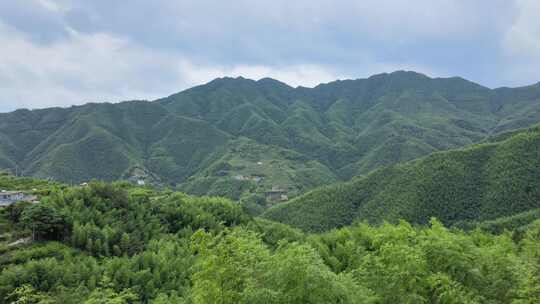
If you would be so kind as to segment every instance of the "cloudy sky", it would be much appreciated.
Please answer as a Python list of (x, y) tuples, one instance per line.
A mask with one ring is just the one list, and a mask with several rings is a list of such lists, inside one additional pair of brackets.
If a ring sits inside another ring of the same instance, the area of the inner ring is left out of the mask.
[(192, 0), (0, 0), (0, 111), (9, 111), (20, 107), (37, 108), (95, 102), (134, 99), (156, 99), (221, 76), (241, 76), (252, 78), (272, 77), (294, 85), (310, 86), (337, 79), (366, 77), (378, 73), (404, 69), (418, 71), (431, 76), (460, 76), (489, 87), (529, 85), (540, 81), (540, 1), (536, 0), (357, 0), (238, 0), (222, 1)]

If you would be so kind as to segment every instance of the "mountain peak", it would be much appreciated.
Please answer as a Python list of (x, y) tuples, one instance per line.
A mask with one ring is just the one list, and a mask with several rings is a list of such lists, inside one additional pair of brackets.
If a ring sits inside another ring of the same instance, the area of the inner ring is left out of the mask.
[(382, 73), (371, 76), (368, 79), (399, 78), (400, 79), (422, 79), (426, 80), (433, 79), (426, 75), (415, 71), (399, 70), (389, 73)]
[(234, 77), (227, 76), (223, 77), (219, 77), (214, 79), (207, 84), (222, 84), (241, 83), (249, 82), (251, 83), (255, 82), (254, 80), (242, 77), (243, 76)]
[(261, 85), (268, 86), (279, 87), (283, 87), (292, 88), (291, 86), (286, 83), (283, 82), (269, 77), (265, 77), (258, 80), (257, 83)]

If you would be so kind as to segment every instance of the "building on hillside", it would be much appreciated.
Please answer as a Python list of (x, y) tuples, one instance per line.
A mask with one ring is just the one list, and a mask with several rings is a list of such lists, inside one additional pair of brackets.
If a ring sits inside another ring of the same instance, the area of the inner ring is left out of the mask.
[(2, 190), (0, 193), (0, 207), (6, 207), (14, 203), (21, 201), (33, 202), (37, 202), (37, 198), (36, 196), (26, 195), (22, 192), (20, 191), (8, 191)]
[(262, 182), (264, 180), (264, 176), (263, 175), (259, 175), (255, 174), (250, 176), (250, 179), (255, 182), (258, 183)]
[(253, 174), (248, 176), (246, 175), (236, 175), (233, 177), (235, 180), (242, 181), (252, 181), (258, 183), (259, 183), (264, 180), (264, 176), (255, 174)]
[(267, 202), (273, 202), (273, 203), (277, 202), (288, 201), (287, 190), (279, 188), (278, 186), (273, 186), (271, 190), (266, 191), (265, 194)]

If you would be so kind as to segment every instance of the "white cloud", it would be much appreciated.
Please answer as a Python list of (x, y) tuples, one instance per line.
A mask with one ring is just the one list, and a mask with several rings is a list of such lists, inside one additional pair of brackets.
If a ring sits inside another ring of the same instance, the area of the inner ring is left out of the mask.
[(513, 4), (509, 1), (503, 0), (491, 0), (488, 5), (485, 1), (453, 0), (418, 0), (414, 1), (406, 0), (364, 0), (360, 1), (354, 1), (352, 7), (344, 4), (340, 7), (347, 7), (343, 14), (347, 19), (346, 25), (357, 24), (360, 31), (364, 31), (380, 39), (445, 39), (456, 39), (463, 40), (476, 36), (480, 33), (487, 34), (491, 32), (500, 30), (511, 17)]
[(320, 66), (314, 65), (295, 65), (284, 67), (273, 67), (261, 65), (242, 65), (222, 66), (201, 65), (180, 53), (153, 50), (146, 48), (131, 41), (103, 33), (85, 35), (70, 29), (70, 39), (47, 45), (35, 44), (21, 33), (0, 23), (0, 45), (4, 46), (0, 51), (0, 110), (5, 111), (23, 107), (30, 108), (39, 108), (53, 106), (65, 106), (94, 101), (117, 101), (133, 99), (153, 99), (165, 96), (183, 89), (206, 82), (218, 77), (227, 76), (241, 76), (251, 78), (273, 77), (294, 85), (312, 86), (322, 82), (334, 80), (339, 76)]
[(41, 107), (57, 105), (63, 106), (95, 100), (99, 101), (128, 99), (133, 97), (148, 98), (154, 97), (163, 88), (155, 75), (148, 75), (147, 71), (151, 73), (153, 68), (166, 66), (171, 59), (165, 55), (153, 53), (131, 44), (127, 41), (105, 34), (82, 35), (72, 31), (69, 39), (46, 45), (34, 44), (22, 34), (4, 25), (0, 24), (0, 61), (0, 69), (3, 80), (0, 84), (0, 109), (5, 110), (20, 107)]
[(306, 86), (311, 87), (321, 83), (335, 80), (343, 76), (336, 73), (325, 67), (317, 65), (294, 65), (283, 67), (274, 67), (259, 65), (239, 65), (230, 67), (216, 66), (197, 67), (187, 61), (180, 64), (180, 69), (186, 77), (187, 82), (194, 85), (204, 83), (218, 77), (237, 77), (241, 76), (246, 78), (255, 79), (259, 79), (267, 77), (274, 78), (284, 82), (292, 86)]
[(59, 12), (64, 11), (63, 7), (58, 3), (53, 0), (35, 0), (38, 4), (47, 9), (52, 11)]
[(536, 0), (518, 0), (517, 3), (518, 12), (513, 22), (509, 27), (502, 41), (502, 49), (504, 53), (504, 60), (501, 64), (505, 66), (505, 77), (510, 84), (517, 83), (531, 83), (540, 81), (540, 20), (539, 16), (540, 8), (540, 2)]
[(77, 104), (89, 101), (114, 101), (130, 99), (154, 99), (224, 76), (241, 76), (251, 78), (272, 77), (293, 85), (311, 86), (336, 79), (365, 77), (378, 73), (402, 69), (419, 71), (431, 76), (463, 76), (489, 85), (500, 84), (516, 85), (540, 80), (540, 22), (536, 12), (540, 11), (540, 3), (534, 0), (507, 1), (503, 0), (484, 1), (450, 0), (431, 1), (383, 0), (257, 1), (241, 0), (230, 2), (204, 0), (198, 1), (137, 1), (81, 0), (29, 0), (23, 5), (17, 0), (3, 0), (0, 6), (0, 112), (21, 107), (40, 107)]
[(532, 0), (520, 0), (518, 2), (519, 12), (515, 20), (505, 35), (504, 46), (507, 53), (512, 56), (524, 56), (535, 59), (540, 59), (540, 18), (539, 14), (540, 10), (540, 1)]

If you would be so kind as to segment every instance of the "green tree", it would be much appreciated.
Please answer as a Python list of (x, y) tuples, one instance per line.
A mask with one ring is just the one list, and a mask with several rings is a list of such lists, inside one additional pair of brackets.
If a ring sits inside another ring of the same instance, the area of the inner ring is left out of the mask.
[(196, 267), (197, 271), (193, 276), (192, 298), (194, 303), (218, 303), (222, 304), (237, 303), (311, 303), (315, 304), (332, 303), (372, 303), (375, 299), (372, 292), (356, 283), (349, 275), (337, 275), (330, 271), (313, 249), (306, 245), (292, 244), (281, 246), (273, 255), (256, 234), (242, 229), (236, 229), (214, 238), (207, 233), (197, 232), (194, 236), (196, 250), (200, 255), (199, 261)]
[(527, 304), (540, 303), (540, 219), (530, 225), (521, 244), (523, 249), (523, 259), (522, 267), (518, 269), (523, 276), (520, 286), (517, 292), (517, 299), (512, 302), (514, 304)]
[(270, 254), (254, 234), (241, 230), (236, 230), (231, 233), (214, 238), (209, 234), (199, 230), (192, 236), (194, 250), (201, 256), (196, 266), (197, 271), (193, 276), (192, 300), (196, 304), (234, 304), (243, 302), (243, 292), (253, 286), (261, 286), (256, 281), (263, 275), (265, 262), (269, 259)]
[(25, 284), (20, 287), (16, 288), (6, 299), (12, 304), (50, 304), (55, 303), (51, 297), (45, 294), (39, 292), (34, 289), (31, 285)]
[(31, 205), (31, 203), (29, 202), (22, 201), (10, 205), (5, 208), (5, 210), (7, 214), (7, 219), (16, 224), (20, 221), (24, 209)]
[(138, 303), (138, 296), (128, 289), (123, 290), (119, 293), (114, 290), (113, 285), (109, 277), (104, 276), (100, 282), (99, 287), (95, 289), (84, 303), (85, 304), (123, 304)]
[(60, 240), (69, 232), (69, 225), (67, 219), (55, 208), (46, 204), (40, 203), (38, 204), (34, 204), (24, 209), (21, 216), (21, 220), (24, 226), (32, 230), (32, 239), (37, 240), (41, 239), (48, 240)]

